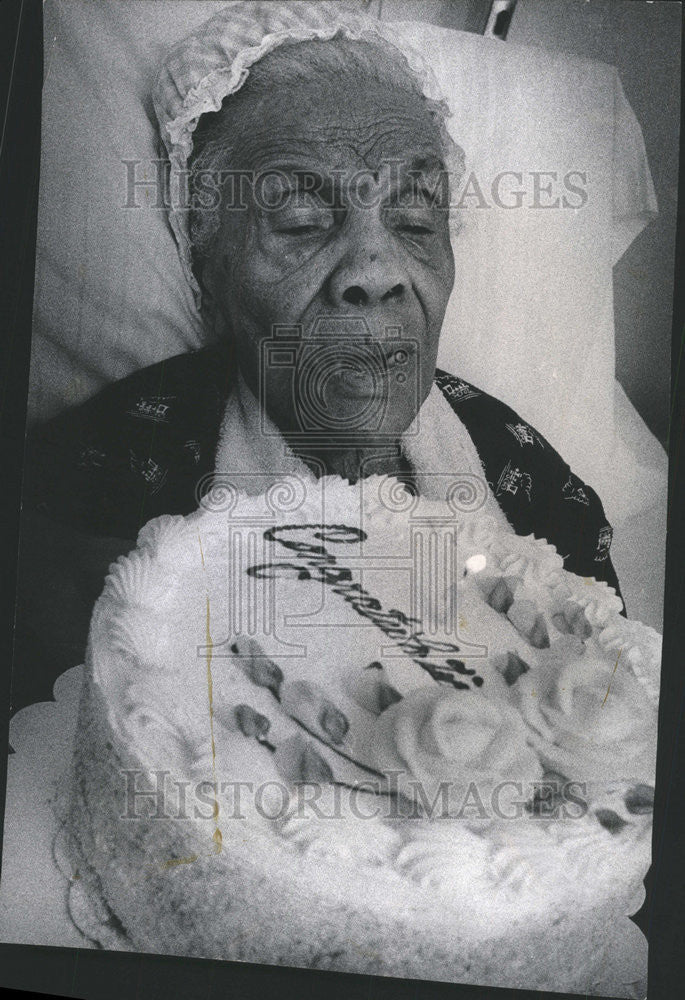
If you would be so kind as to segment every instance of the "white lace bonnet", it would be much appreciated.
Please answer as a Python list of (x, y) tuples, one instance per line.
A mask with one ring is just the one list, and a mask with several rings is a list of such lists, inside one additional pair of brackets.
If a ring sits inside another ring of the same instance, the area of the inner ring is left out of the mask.
[(354, 40), (369, 38), (381, 39), (397, 48), (404, 56), (427, 97), (444, 104), (446, 117), (449, 111), (432, 72), (421, 55), (392, 33), (392, 25), (355, 11), (334, 0), (238, 0), (225, 6), (214, 16), (174, 46), (164, 60), (153, 90), (153, 102), (161, 136), (170, 160), (169, 222), (177, 242), (184, 272), (195, 294), (198, 307), (201, 301), (201, 292), (193, 272), (187, 203), (182, 186), (187, 184), (187, 165), (193, 149), (193, 133), (202, 114), (219, 110), (225, 97), (239, 89), (248, 77), (250, 66), (283, 43), (317, 38), (328, 40), (340, 34)]

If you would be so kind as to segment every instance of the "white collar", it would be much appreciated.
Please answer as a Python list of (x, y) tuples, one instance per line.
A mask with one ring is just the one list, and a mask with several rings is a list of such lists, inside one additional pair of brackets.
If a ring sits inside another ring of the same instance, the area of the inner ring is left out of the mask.
[[(229, 473), (236, 478), (236, 485), (251, 495), (262, 493), (284, 475), (294, 474), (305, 480), (315, 478), (313, 473), (303, 460), (296, 456), (239, 373), (236, 385), (228, 400), (222, 421), (215, 461), (215, 472)], [(400, 440), (400, 446), (416, 478), (420, 494), (432, 499), (443, 498), (446, 478), (454, 480), (460, 475), (478, 477), (486, 484), (483, 467), (472, 439), (438, 387), (434, 384), (415, 418)], [(503, 527), (509, 527), (504, 515), (488, 488), (485, 511), (499, 521)]]

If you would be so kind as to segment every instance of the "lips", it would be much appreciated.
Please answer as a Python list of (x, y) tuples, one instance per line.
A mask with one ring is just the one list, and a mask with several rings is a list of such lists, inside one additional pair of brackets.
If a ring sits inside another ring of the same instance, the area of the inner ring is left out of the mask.
[(347, 397), (372, 398), (385, 393), (389, 373), (385, 372), (381, 375), (370, 376), (368, 372), (359, 373), (347, 370), (332, 373), (327, 381), (326, 393), (331, 392), (336, 395), (343, 395)]
[(416, 352), (404, 346), (400, 348), (391, 348), (381, 351), (376, 350), (373, 354), (369, 354), (369, 363), (366, 367), (360, 357), (353, 357), (353, 363), (345, 363), (345, 346), (341, 343), (341, 352), (342, 356), (340, 366), (329, 371), (331, 376), (349, 378), (358, 381), (374, 381), (390, 378), (396, 369), (406, 370), (413, 361)]

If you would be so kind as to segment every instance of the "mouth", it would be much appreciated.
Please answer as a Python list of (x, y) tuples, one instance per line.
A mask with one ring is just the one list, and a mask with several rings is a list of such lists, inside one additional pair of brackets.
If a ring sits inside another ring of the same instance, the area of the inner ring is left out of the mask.
[(403, 345), (399, 347), (388, 347), (374, 352), (366, 358), (354, 356), (345, 358), (344, 346), (341, 350), (342, 355), (326, 372), (326, 382), (349, 391), (370, 394), (376, 391), (386, 394), (390, 383), (396, 382), (400, 384), (405, 383), (412, 372), (416, 357), (409, 347)]
[(327, 380), (327, 390), (338, 396), (366, 398), (386, 395), (389, 372), (376, 372), (360, 371), (342, 368), (330, 374)]

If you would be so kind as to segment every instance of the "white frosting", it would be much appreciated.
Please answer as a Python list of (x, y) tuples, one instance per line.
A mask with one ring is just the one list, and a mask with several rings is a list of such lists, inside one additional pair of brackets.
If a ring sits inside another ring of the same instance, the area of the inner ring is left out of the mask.
[(492, 888), (492, 880), (487, 876), (490, 859), (490, 848), (486, 839), (468, 830), (464, 823), (436, 821), (425, 824), (413, 836), (409, 837), (398, 853), (395, 863), (398, 870), (420, 886), (444, 897), (476, 899), (487, 894)]
[[(294, 798), (287, 815), (277, 823), (278, 832), (283, 839), (303, 853), (329, 860), (373, 866), (391, 866), (401, 843), (400, 833), (392, 825), (373, 815), (379, 806), (372, 794), (361, 793), (355, 811), (358, 815), (351, 815), (346, 790), (322, 785), (313, 798), (301, 787), (302, 795)], [(337, 822), (330, 817), (340, 814), (342, 809), (346, 822)]]
[(604, 655), (595, 640), (584, 642), (566, 635), (540, 656), (540, 669), (532, 680), (525, 677), (521, 679), (522, 696), (533, 699), (546, 724), (545, 733), (551, 735), (553, 742), (544, 742), (539, 746), (546, 764), (570, 778), (598, 781), (606, 777), (653, 780), (656, 755), (656, 714), (645, 707), (645, 691), (627, 659), (623, 658), (620, 646), (614, 664), (609, 656)]
[[(650, 819), (645, 810), (625, 811), (625, 794), (634, 784), (653, 784), (656, 705), (650, 696), (658, 690), (659, 643), (657, 634), (619, 616), (620, 602), (610, 587), (564, 573), (561, 557), (545, 541), (515, 536), (482, 512), (466, 513), (452, 505), (410, 496), (397, 482), (374, 476), (353, 488), (331, 477), (252, 498), (228, 489), (190, 517), (160, 517), (141, 530), (138, 550), (113, 566), (92, 621), (89, 658), (93, 682), (105, 705), (123, 759), (212, 785), (217, 815), (189, 821), (188, 830), (220, 827), (224, 843), (231, 839), (235, 781), (274, 786), (259, 809), (249, 794), (242, 798), (244, 817), (273, 839), (274, 849), (339, 865), (367, 866), (428, 889), (479, 899), (484, 921), (495, 905), (493, 893), (514, 894), (520, 907), (541, 907), (540, 899), (589, 899), (618, 856), (627, 886), (640, 884), (645, 871), (644, 843)], [(488, 797), (500, 781), (519, 782), (530, 804), (530, 786), (552, 768), (568, 779), (591, 780), (588, 811), (580, 818), (541, 822), (523, 807), (515, 820), (488, 812)], [(397, 795), (416, 779), (432, 801), (444, 780), (458, 796), (474, 782), (488, 815), (465, 812), (462, 820), (399, 819), (408, 802)], [(318, 805), (329, 801), (332, 789), (345, 789), (335, 819), (293, 809), (293, 792), (300, 782), (320, 782)], [(522, 619), (497, 608), (488, 588), (501, 579), (500, 591), (535, 612), (551, 645), (533, 644)], [(373, 819), (358, 818), (349, 788), (366, 786), (365, 801), (383, 806)], [(618, 803), (597, 809), (613, 780)], [(292, 796), (279, 812), (279, 786)], [(573, 628), (591, 633), (583, 639), (564, 633)]]
[(369, 754), (381, 769), (399, 771), (398, 784), (408, 797), (414, 798), (419, 788), (433, 801), (443, 784), (454, 808), (467, 791), (470, 783), (475, 782), (482, 797), (497, 783), (511, 779), (528, 783), (542, 778), (543, 769), (536, 753), (529, 745), (530, 734), (519, 711), (500, 696), (486, 695), (478, 691), (449, 691), (436, 686), (414, 690), (382, 713), (376, 726), (369, 731), (370, 744)]

